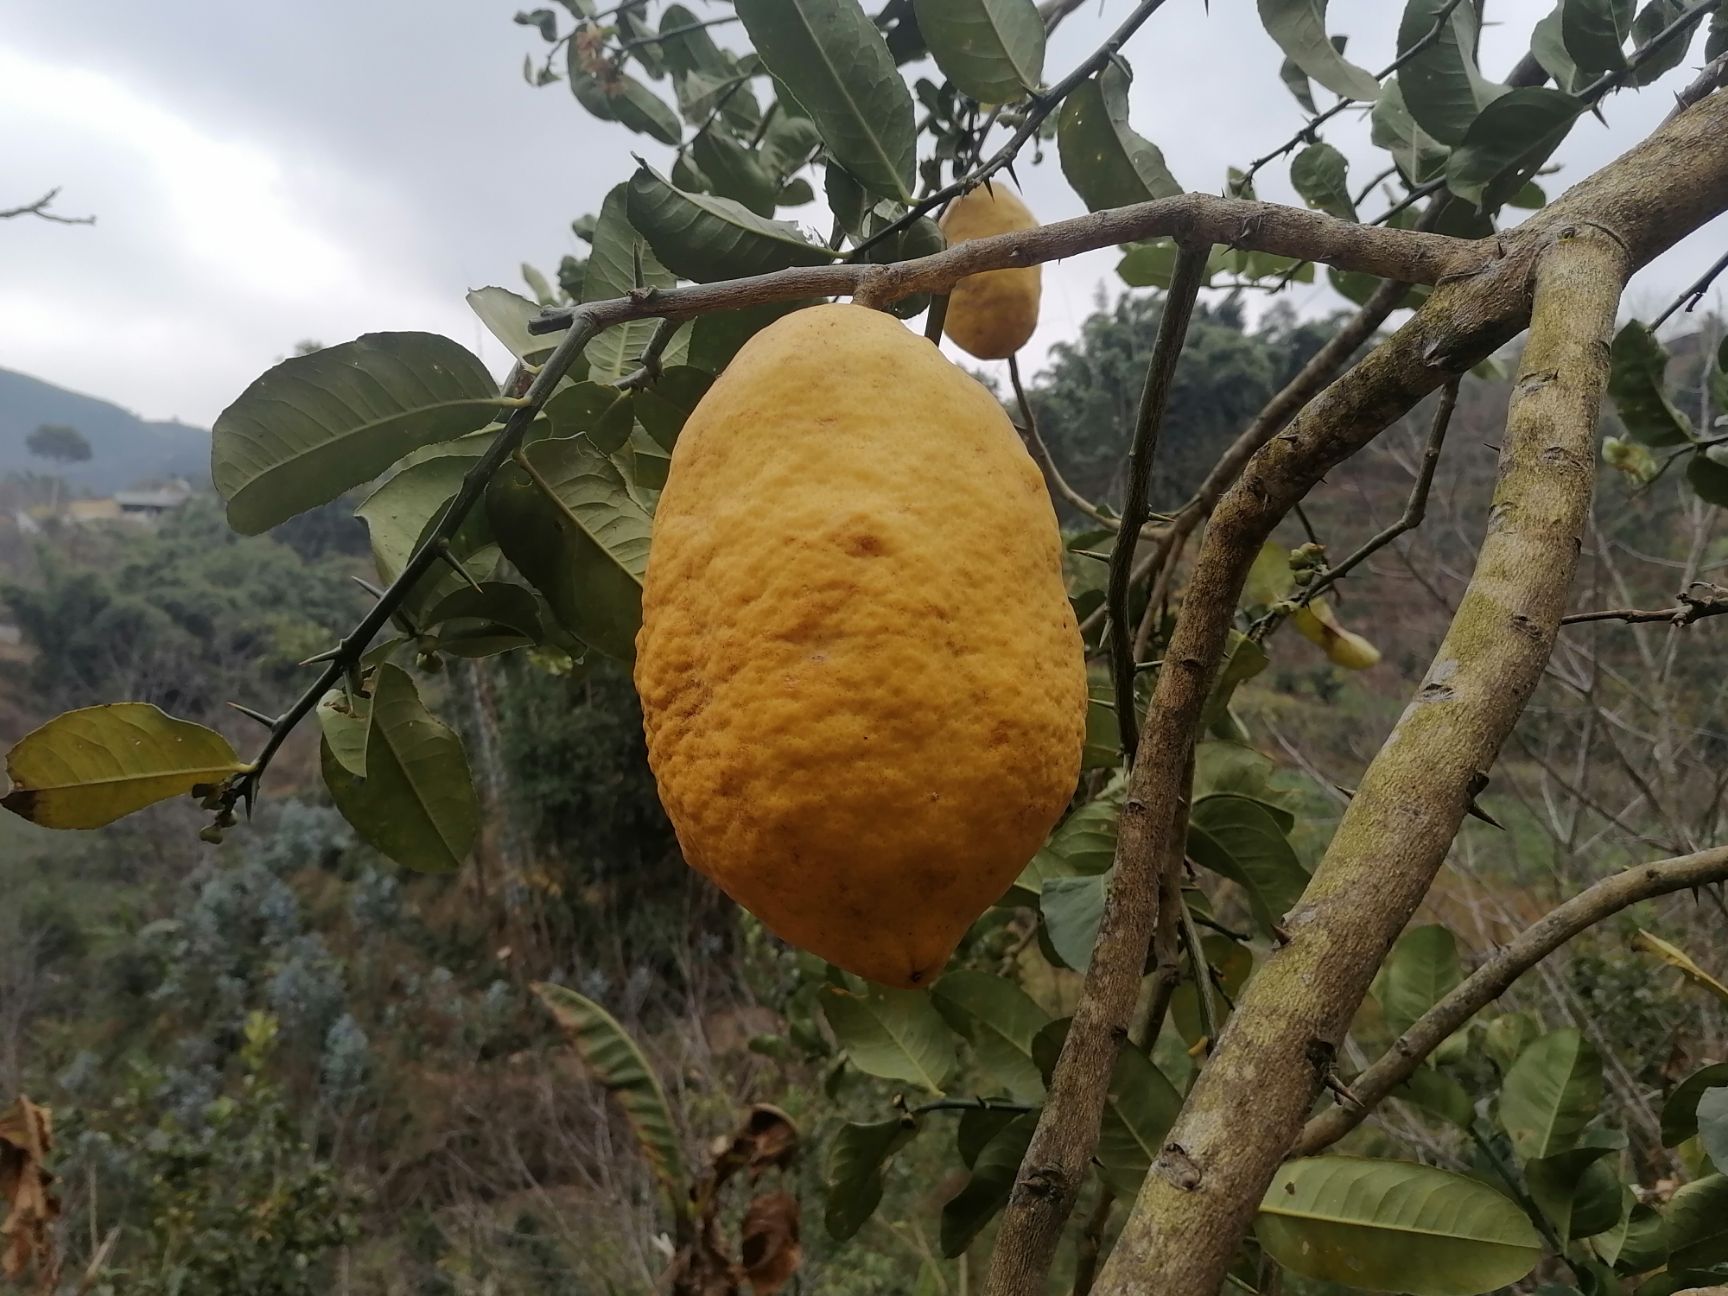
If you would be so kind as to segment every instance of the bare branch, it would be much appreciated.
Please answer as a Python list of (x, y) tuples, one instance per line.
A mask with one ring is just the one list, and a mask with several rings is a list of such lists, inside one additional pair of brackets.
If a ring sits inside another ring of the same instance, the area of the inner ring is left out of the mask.
[(49, 210), (61, 190), (56, 186), (34, 202), (9, 209), (0, 209), (0, 220), (9, 219), (22, 216), (34, 216), (50, 222), (71, 225), (95, 225), (96, 216), (70, 217), (64, 216)]
[(1642, 900), (1728, 880), (1728, 846), (1638, 866), (1603, 879), (1544, 916), (1493, 955), (1404, 1032), (1376, 1062), (1350, 1082), (1352, 1091), (1365, 1106), (1359, 1111), (1340, 1106), (1310, 1119), (1289, 1154), (1311, 1156), (1336, 1142), (1362, 1121), (1371, 1109), (1413, 1074), (1430, 1053), (1539, 961), (1582, 932)]
[(1603, 610), (1572, 614), (1562, 618), (1561, 624), (1565, 625), (1614, 620), (1632, 624), (1662, 622), (1681, 627), (1709, 617), (1728, 614), (1728, 588), (1705, 582), (1695, 582), (1678, 596), (1678, 606), (1663, 609), (1643, 610), (1629, 608)]
[(1204, 283), (1210, 244), (1182, 244), (1165, 299), (1128, 456), (1128, 476), (1121, 519), (1107, 583), (1106, 603), (1110, 610), (1109, 635), (1118, 725), (1124, 752), (1132, 762), (1138, 741), (1134, 689), (1135, 668), (1128, 614), (1128, 598), (1136, 541), (1147, 519), (1150, 476), (1166, 407), (1198, 292)]
[[(1728, 252), (1724, 254), (1658, 315), (1651, 325), (1652, 329), (1658, 328), (1682, 307), (1688, 314), (1700, 304), (1714, 280), (1728, 268)], [(1719, 61), (1728, 68), (1728, 53)]]
[(1010, 381), (1022, 419), (1023, 429), (1034, 453), (1056, 493), (1078, 510), (1095, 521), (1106, 526), (1115, 526), (1118, 521), (1080, 493), (1065, 479), (1039, 429), (1034, 411), (1023, 385), (1017, 362), (1017, 355), (1010, 355), (1007, 362)]

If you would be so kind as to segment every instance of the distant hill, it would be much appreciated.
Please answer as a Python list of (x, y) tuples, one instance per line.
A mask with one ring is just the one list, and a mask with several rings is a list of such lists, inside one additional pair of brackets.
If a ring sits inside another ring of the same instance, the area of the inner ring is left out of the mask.
[[(59, 474), (75, 487), (108, 493), (147, 479), (181, 475), (200, 488), (209, 485), (209, 431), (177, 422), (151, 422), (109, 402), (72, 392), (23, 374), (0, 369), (0, 476), (16, 471), (51, 472)], [(24, 442), (43, 423), (67, 424), (82, 433), (93, 449), (93, 458), (83, 463), (60, 464), (30, 454)]]

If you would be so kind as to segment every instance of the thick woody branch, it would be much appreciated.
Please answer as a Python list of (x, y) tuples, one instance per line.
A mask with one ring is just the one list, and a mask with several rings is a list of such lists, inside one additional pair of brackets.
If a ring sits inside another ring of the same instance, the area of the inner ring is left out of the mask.
[[(1289, 940), (1252, 977), (1149, 1174), (1096, 1291), (1113, 1296), (1150, 1289), (1176, 1296), (1201, 1296), (1215, 1291), (1272, 1175), (1318, 1091), (1331, 1075), (1332, 1058), (1377, 966), (1432, 882), (1485, 771), (1539, 679), (1559, 625), (1590, 499), (1594, 436), (1618, 294), (1631, 265), (1619, 236), (1583, 225), (1557, 238), (1538, 263), (1531, 335), (1514, 393), (1490, 526), (1470, 589), (1420, 691), (1375, 759), (1300, 903), (1284, 918)], [(1425, 311), (1337, 386), (1379, 366), (1424, 322)], [(1286, 489), (1250, 468), (1237, 493)], [(1242, 582), (1206, 591), (1233, 604)], [(1206, 672), (1217, 651), (1209, 641), (1196, 667)], [(1234, 521), (1221, 507), (1212, 531)], [(1239, 558), (1224, 568), (1232, 577), (1245, 568)]]
[(982, 271), (1039, 264), (1092, 250), (1155, 237), (1172, 237), (1184, 244), (1207, 243), (1301, 257), (1386, 278), (1427, 284), (1476, 271), (1494, 254), (1493, 244), (1416, 231), (1365, 227), (1320, 213), (1274, 204), (1194, 193), (1071, 218), (1030, 230), (969, 241), (926, 257), (890, 264), (840, 264), (792, 268), (751, 278), (640, 292), (632, 297), (549, 311), (530, 324), (531, 332), (546, 333), (566, 327), (577, 308), (589, 313), (601, 327), (641, 318), (684, 319), (710, 312), (820, 296), (850, 295), (866, 305), (883, 306), (916, 293), (945, 293), (959, 280)]
[(1378, 1060), (1349, 1083), (1361, 1107), (1339, 1106), (1309, 1120), (1291, 1151), (1294, 1156), (1312, 1156), (1339, 1140), (1362, 1121), (1375, 1106), (1416, 1071), (1423, 1061), (1442, 1043), (1533, 966), (1585, 930), (1644, 900), (1728, 879), (1728, 846), (1638, 866), (1601, 880), (1544, 916), (1499, 950), (1406, 1030)]

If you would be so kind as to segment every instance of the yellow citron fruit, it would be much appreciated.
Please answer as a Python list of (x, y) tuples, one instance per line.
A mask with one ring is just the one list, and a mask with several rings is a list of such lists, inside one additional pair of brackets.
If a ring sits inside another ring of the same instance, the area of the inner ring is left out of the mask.
[[(1037, 324), (1041, 293), (1041, 269), (1040, 265), (986, 271), (960, 280), (951, 291), (943, 327), (949, 339), (979, 359), (1004, 359), (1016, 353), (1030, 338)], [(1018, 196), (1000, 181), (971, 190), (950, 204), (941, 221), (941, 229), (949, 245), (1037, 227), (1038, 223)]]
[(682, 427), (658, 505), (635, 666), (652, 770), (686, 858), (781, 937), (867, 979), (906, 988), (930, 985), (969, 925), (1008, 888), (1068, 804), (1080, 769), (1087, 697), (1082, 645), (1060, 574), (1060, 534), (1042, 478), (995, 399), (927, 341), (885, 314), (854, 305), (823, 305), (792, 313), (749, 341)]
[(1374, 666), (1381, 658), (1380, 652), (1368, 639), (1341, 627), (1327, 603), (1315, 603), (1298, 607), (1292, 615), (1292, 621), (1303, 637), (1320, 646), (1334, 664), (1353, 670), (1362, 670)]

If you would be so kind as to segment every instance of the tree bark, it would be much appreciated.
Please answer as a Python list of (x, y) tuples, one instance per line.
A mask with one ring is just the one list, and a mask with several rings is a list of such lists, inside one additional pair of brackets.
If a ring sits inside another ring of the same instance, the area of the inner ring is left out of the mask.
[(1215, 1291), (1285, 1150), (1331, 1070), (1333, 1057), (1376, 969), (1429, 886), (1496, 752), (1540, 679), (1564, 610), (1592, 492), (1595, 432), (1616, 308), (1631, 263), (1621, 236), (1583, 223), (1560, 232), (1538, 261), (1530, 338), (1513, 395), (1490, 523), (1470, 586), (1420, 690), (1366, 773), (1308, 889), (1286, 919), (1288, 941), (1253, 976), (1148, 1176), (1095, 1291), (1106, 1296), (1153, 1290), (1164, 1296), (1201, 1296)]

